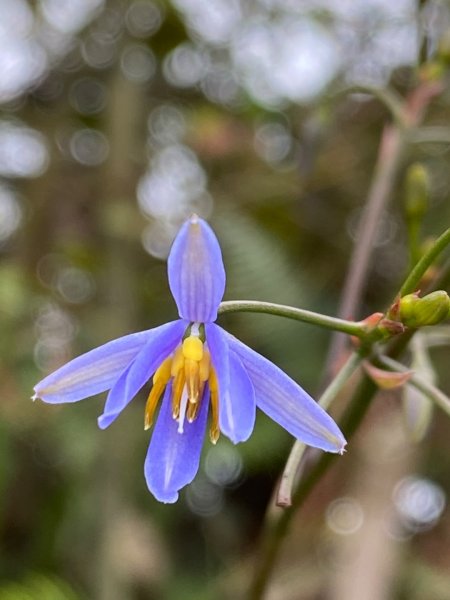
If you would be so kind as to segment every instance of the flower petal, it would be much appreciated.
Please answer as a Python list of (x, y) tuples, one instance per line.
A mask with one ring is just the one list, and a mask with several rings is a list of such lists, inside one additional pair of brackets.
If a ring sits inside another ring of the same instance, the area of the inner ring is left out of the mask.
[(74, 359), (45, 378), (34, 387), (35, 397), (49, 403), (63, 403), (74, 402), (100, 393), (111, 387), (121, 373), (145, 345), (152, 335), (152, 329), (119, 338), (109, 342)]
[(186, 420), (183, 433), (178, 433), (178, 422), (173, 419), (171, 403), (171, 383), (166, 389), (161, 407), (149, 447), (144, 468), (147, 485), (152, 494), (160, 501), (166, 503), (176, 502), (179, 490), (192, 481), (198, 470), (205, 432), (208, 410), (208, 404), (207, 400), (209, 392), (206, 387), (198, 416), (194, 422), (190, 423)]
[(296, 383), (280, 369), (267, 359), (251, 349), (231, 335), (225, 332), (231, 350), (237, 353), (253, 384), (255, 392), (257, 405), (270, 417), (282, 426), (295, 437), (305, 443), (327, 451), (342, 453), (346, 444), (345, 439), (338, 427), (330, 416)]
[(161, 326), (151, 330), (146, 344), (128, 367), (115, 382), (108, 395), (103, 413), (98, 420), (99, 427), (104, 429), (111, 424), (145, 384), (160, 365), (181, 341), (184, 332), (187, 326), (185, 322), (178, 320)]
[(217, 310), (222, 299), (225, 287), (225, 274), (220, 247), (217, 239), (213, 231), (203, 219), (193, 215), (181, 228), (172, 246), (168, 260), (168, 269), (169, 285), (177, 305), (180, 317), (193, 322), (213, 322), (217, 317)]
[(211, 357), (219, 382), (219, 424), (221, 432), (235, 443), (245, 441), (251, 435), (254, 426), (256, 409), (255, 396), (253, 385), (237, 354), (229, 348), (226, 333), (217, 325), (212, 323), (206, 325), (206, 340), (211, 353)]

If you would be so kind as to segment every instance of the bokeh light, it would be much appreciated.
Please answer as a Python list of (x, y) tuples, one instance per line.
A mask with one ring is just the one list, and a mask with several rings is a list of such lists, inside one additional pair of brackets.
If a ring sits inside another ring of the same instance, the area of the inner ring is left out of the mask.
[(39, 132), (18, 123), (8, 122), (0, 123), (0, 175), (11, 178), (30, 177), (35, 177), (43, 173), (47, 167), (49, 158), (46, 144), (43, 136)]
[(92, 115), (100, 113), (105, 108), (107, 100), (107, 94), (105, 85), (98, 80), (92, 77), (84, 77), (75, 81), (70, 88), (69, 97), (71, 104), (77, 112), (83, 115)]
[(133, 2), (127, 11), (125, 19), (126, 26), (131, 34), (132, 35), (137, 38), (147, 38), (157, 32), (161, 26), (163, 19), (162, 7), (148, 0), (138, 0)]
[(393, 496), (394, 501), (398, 514), (405, 529), (413, 533), (427, 530), (433, 527), (441, 516), (446, 504), (446, 498), (443, 489), (438, 485), (428, 479), (415, 476), (409, 476), (399, 481), (395, 488)]
[[(203, 216), (209, 214), (212, 204), (212, 200), (207, 190), (207, 180), (205, 171), (201, 166), (196, 155), (193, 151), (182, 144), (169, 144), (156, 151), (150, 162), (150, 168), (141, 178), (138, 184), (137, 191), (138, 203), (144, 215), (158, 221), (158, 226), (150, 226), (145, 229), (142, 240), (145, 249), (151, 254), (160, 258), (167, 256), (176, 231), (181, 222), (194, 212)], [(165, 118), (160, 113), (157, 118)], [(152, 241), (152, 235), (157, 236)]]
[(103, 0), (41, 0), (40, 7), (43, 15), (49, 24), (56, 29), (64, 33), (73, 33), (80, 29), (97, 13), (99, 13), (104, 3)]
[(350, 535), (355, 533), (362, 527), (364, 520), (364, 512), (359, 502), (352, 498), (348, 497), (335, 499), (328, 507), (326, 513), (326, 522), (329, 528), (335, 533), (342, 535)]
[(75, 131), (72, 135), (70, 141), (70, 151), (73, 158), (78, 162), (86, 166), (92, 167), (101, 165), (107, 159), (109, 151), (109, 143), (105, 135), (100, 131), (90, 128), (86, 128)]
[(126, 78), (131, 82), (140, 84), (148, 82), (154, 75), (156, 71), (156, 60), (151, 50), (144, 45), (136, 44), (128, 46), (123, 52), (121, 56), (121, 69)]
[(236, 485), (241, 480), (243, 471), (243, 465), (242, 458), (237, 448), (226, 443), (222, 443), (208, 450), (206, 455), (204, 471), (208, 479), (215, 484), (223, 487)]
[(34, 359), (37, 367), (43, 372), (48, 372), (60, 365), (70, 357), (70, 345), (76, 333), (76, 327), (74, 319), (70, 314), (54, 303), (49, 302), (43, 304), (39, 311), (35, 320), (35, 334), (37, 339), (34, 348)]

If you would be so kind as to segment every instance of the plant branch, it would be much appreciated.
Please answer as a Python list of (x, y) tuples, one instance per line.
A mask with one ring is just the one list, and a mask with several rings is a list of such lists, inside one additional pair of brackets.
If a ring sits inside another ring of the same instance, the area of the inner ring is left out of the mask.
[[(301, 461), (306, 448), (306, 445), (298, 440), (296, 440), (290, 454), (282, 475), (276, 501), (277, 505), (285, 507), (291, 506), (292, 502), (292, 492), (296, 475)], [(337, 375), (328, 386), (318, 401), (318, 404), (325, 410), (327, 410), (359, 365), (363, 357), (358, 353), (354, 351)]]
[[(255, 573), (248, 595), (248, 600), (260, 600), (263, 596), (273, 571), (280, 548), (295, 514), (316, 484), (334, 462), (336, 458), (336, 454), (324, 453), (300, 483), (294, 492), (292, 498), (292, 505), (280, 512), (278, 518), (267, 523)], [(376, 386), (371, 380), (364, 376), (359, 385), (341, 423), (344, 434), (349, 439), (357, 428), (362, 420), (376, 391)]]
[(450, 128), (445, 126), (428, 126), (418, 128), (409, 132), (407, 136), (407, 141), (411, 143), (429, 143), (436, 144), (434, 143), (450, 144)]
[[(419, 375), (414, 372), (407, 384), (413, 385), (443, 410), (446, 414), (450, 416), (450, 399), (447, 395), (434, 385)], [(410, 370), (400, 363), (386, 356), (380, 356), (378, 359), (382, 365), (393, 371), (402, 373)]]
[[(265, 528), (262, 533), (262, 542), (258, 559), (248, 594), (248, 600), (260, 600), (263, 596), (271, 577), (282, 544), (294, 516), (316, 484), (327, 471), (337, 458), (336, 454), (324, 453), (300, 482), (292, 495), (292, 505), (278, 513), (275, 518), (266, 520)], [(378, 389), (375, 383), (364, 374), (354, 392), (351, 400), (340, 424), (342, 431), (349, 441), (362, 421)], [(409, 330), (392, 340), (388, 347), (388, 355), (393, 358), (400, 356), (410, 341), (416, 330)]]
[(316, 325), (328, 329), (345, 333), (353, 336), (364, 337), (366, 333), (366, 329), (363, 324), (333, 317), (298, 308), (266, 302), (254, 301), (228, 301), (220, 303), (218, 314), (223, 314), (233, 312), (247, 312), (264, 313), (288, 318)]
[[(377, 163), (369, 191), (366, 206), (359, 227), (354, 250), (350, 262), (337, 314), (342, 318), (354, 317), (358, 310), (360, 301), (369, 273), (369, 265), (381, 218), (391, 193), (398, 170), (403, 147), (403, 142), (400, 129), (392, 125), (386, 125), (382, 135), (378, 156)], [(339, 335), (334, 335), (329, 352), (326, 371), (329, 373), (340, 357), (345, 345), (345, 338)]]
[(413, 292), (417, 289), (423, 276), (431, 265), (439, 255), (439, 254), (443, 252), (450, 243), (450, 227), (435, 241), (433, 245), (421, 258), (409, 274), (402, 286), (400, 291), (400, 295), (403, 296)]

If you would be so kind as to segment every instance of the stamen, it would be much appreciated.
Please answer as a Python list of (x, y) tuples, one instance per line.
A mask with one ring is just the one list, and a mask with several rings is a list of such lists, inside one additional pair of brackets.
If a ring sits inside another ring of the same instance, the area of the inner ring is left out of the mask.
[(180, 405), (178, 421), (179, 425), (178, 426), (178, 433), (184, 433), (184, 421), (186, 413), (188, 402), (188, 395), (186, 386), (185, 385), (182, 395)]
[(183, 354), (182, 345), (178, 346), (174, 354), (172, 362), (171, 373), (172, 377), (175, 377), (182, 368), (183, 370), (184, 362), (184, 358)]
[(206, 349), (203, 354), (203, 356), (199, 364), (199, 376), (200, 382), (205, 382), (208, 380), (210, 372), (210, 355), (209, 353)]
[(208, 400), (204, 398), (203, 399), (203, 395), (205, 384), (201, 382), (200, 386), (198, 400), (197, 402), (191, 402), (190, 400), (187, 409), (187, 419), (191, 424), (197, 418), (200, 407), (202, 402)]
[(209, 385), (211, 396), (211, 414), (210, 435), (210, 439), (213, 444), (216, 444), (218, 440), (220, 435), (219, 418), (219, 393), (217, 377), (214, 369), (211, 365), (209, 380)]
[(172, 391), (172, 410), (173, 418), (176, 419), (178, 418), (180, 410), (180, 403), (182, 396), (183, 391), (185, 387), (185, 374), (184, 369), (181, 369), (176, 375), (173, 382)]
[(155, 411), (162, 393), (170, 378), (171, 374), (172, 357), (171, 356), (164, 360), (153, 376), (153, 385), (146, 402), (144, 422), (144, 429), (146, 430), (150, 428), (152, 424)]
[(185, 373), (189, 399), (190, 403), (196, 403), (199, 398), (199, 389), (200, 385), (199, 374), (199, 363), (191, 359), (185, 359)]
[(190, 423), (194, 422), (197, 416), (199, 407), (200, 407), (200, 402), (193, 403), (189, 402), (187, 409), (187, 418), (189, 423)]

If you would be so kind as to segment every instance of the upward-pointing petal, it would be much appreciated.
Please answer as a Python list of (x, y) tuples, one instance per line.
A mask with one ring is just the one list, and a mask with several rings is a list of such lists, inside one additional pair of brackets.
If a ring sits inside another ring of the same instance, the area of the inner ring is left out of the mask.
[(150, 330), (125, 336), (109, 342), (74, 359), (39, 382), (34, 389), (36, 397), (48, 403), (63, 403), (74, 402), (102, 392), (110, 388), (121, 373), (145, 345), (152, 334)]
[(220, 247), (214, 232), (204, 220), (194, 215), (183, 224), (174, 242), (168, 260), (168, 269), (169, 285), (177, 305), (180, 317), (187, 320), (197, 322), (211, 322), (216, 320), (218, 307), (222, 299), (225, 287), (225, 274)]
[(280, 369), (267, 359), (251, 349), (231, 335), (225, 332), (231, 350), (235, 351), (249, 375), (254, 387), (257, 405), (269, 416), (281, 425), (296, 438), (309, 445), (331, 452), (342, 453), (346, 444), (345, 439), (338, 427), (330, 416), (296, 383)]

